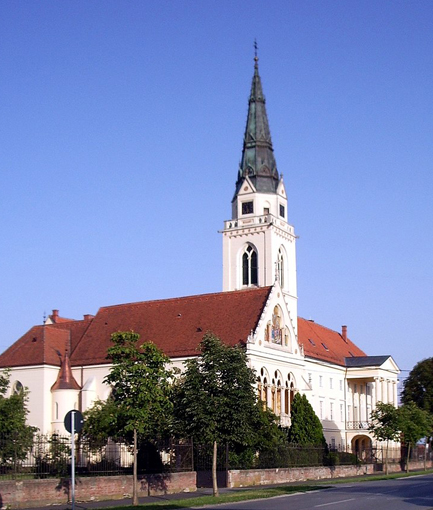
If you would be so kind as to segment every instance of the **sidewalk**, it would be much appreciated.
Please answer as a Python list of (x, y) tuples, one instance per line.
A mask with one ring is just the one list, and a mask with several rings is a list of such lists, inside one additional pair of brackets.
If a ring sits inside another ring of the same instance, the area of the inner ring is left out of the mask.
[[(222, 487), (218, 489), (221, 494), (225, 493), (250, 490), (256, 490), (282, 486), (313, 485), (325, 485), (328, 483), (335, 483), (337, 479), (340, 483), (344, 483), (345, 478), (328, 478), (326, 479), (317, 479), (266, 485), (259, 485), (237, 488), (228, 488)], [(208, 495), (212, 495), (212, 488), (197, 488), (196, 492), (186, 492), (154, 496), (140, 497), (138, 502), (141, 504), (185, 499), (198, 497)], [(132, 497), (123, 499), (82, 502), (76, 501), (75, 506), (75, 510), (82, 510), (115, 507), (132, 505)], [(25, 510), (71, 510), (71, 504), (62, 504), (58, 505), (50, 505), (39, 507), (26, 508)], [(384, 475), (384, 473), (378, 472), (357, 477), (359, 481), (378, 476)], [(410, 472), (413, 475), (425, 474), (425, 470), (415, 470)]]
[[(212, 488), (197, 488), (196, 492), (186, 492), (154, 496), (140, 497), (138, 504), (151, 503), (192, 498), (209, 495), (212, 495), (213, 491)], [(82, 510), (114, 507), (119, 506), (125, 506), (132, 505), (132, 498), (124, 498), (126, 499), (107, 500), (101, 501), (75, 502), (75, 510)], [(227, 488), (223, 487), (218, 489), (220, 494), (239, 491), (265, 489), (269, 487), (295, 485), (314, 485), (319, 482), (326, 482), (326, 480), (312, 480), (310, 481), (301, 481), (259, 486), (255, 486), (236, 488)], [(26, 508), (25, 510), (71, 510), (71, 504), (61, 504), (59, 505), (50, 505), (39, 507)]]
[[(149, 503), (154, 503), (173, 500), (185, 499), (209, 495), (213, 493), (212, 488), (197, 488), (197, 491), (193, 492), (186, 492), (154, 496), (140, 497), (139, 502), (140, 504)], [(132, 498), (124, 498), (126, 499), (107, 500), (101, 501), (75, 502), (75, 506), (76, 510), (82, 510), (103, 508), (132, 505)], [(71, 504), (61, 504), (59, 505), (53, 505), (38, 507), (27, 508), (24, 510), (71, 510)], [(265, 488), (265, 486), (256, 487), (232, 488), (219, 488), (220, 493), (234, 492), (240, 490)]]

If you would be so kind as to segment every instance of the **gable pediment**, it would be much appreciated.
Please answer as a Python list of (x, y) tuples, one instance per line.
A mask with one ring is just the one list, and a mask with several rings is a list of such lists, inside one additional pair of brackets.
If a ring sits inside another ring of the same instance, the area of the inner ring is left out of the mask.
[(295, 327), (295, 323), (291, 316), (285, 301), (279, 283), (275, 281), (264, 307), (256, 329), (250, 337), (249, 345), (255, 350), (265, 351), (270, 355), (297, 357), (303, 359), (303, 349), (298, 342)]
[(242, 182), (238, 192), (238, 196), (246, 195), (251, 193), (255, 193), (257, 191), (256, 190), (253, 184), (248, 176), (246, 176)]

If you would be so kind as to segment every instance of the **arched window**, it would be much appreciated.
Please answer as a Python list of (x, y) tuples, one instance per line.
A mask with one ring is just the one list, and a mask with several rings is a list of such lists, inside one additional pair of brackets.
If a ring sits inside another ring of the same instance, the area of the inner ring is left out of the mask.
[(295, 381), (293, 375), (294, 374), (289, 373), (286, 380), (285, 385), (285, 393), (284, 397), (285, 403), (285, 411), (287, 415), (291, 415), (291, 408), (295, 393)]
[(252, 246), (248, 245), (245, 250), (242, 256), (242, 284), (249, 286), (258, 284), (258, 276), (257, 253)]
[(284, 279), (285, 264), (283, 252), (281, 248), (280, 248), (278, 253), (277, 266), (277, 277), (281, 288), (284, 288), (285, 278)]
[(263, 403), (263, 409), (265, 410), (268, 404), (268, 374), (265, 368), (261, 367), (260, 375), (257, 380), (258, 384), (258, 396), (259, 400)]

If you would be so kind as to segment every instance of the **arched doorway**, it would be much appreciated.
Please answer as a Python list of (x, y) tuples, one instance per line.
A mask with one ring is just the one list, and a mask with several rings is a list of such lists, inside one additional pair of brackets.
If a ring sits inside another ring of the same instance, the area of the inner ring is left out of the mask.
[(353, 438), (351, 444), (352, 452), (356, 454), (360, 460), (367, 462), (371, 462), (373, 455), (372, 446), (372, 442), (370, 437), (365, 435), (358, 435)]

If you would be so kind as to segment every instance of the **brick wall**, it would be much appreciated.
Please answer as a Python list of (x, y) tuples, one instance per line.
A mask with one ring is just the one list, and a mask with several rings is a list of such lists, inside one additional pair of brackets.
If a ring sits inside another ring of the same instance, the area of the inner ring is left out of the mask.
[[(46, 479), (42, 480), (13, 480), (0, 482), (0, 508), (27, 508), (55, 504), (66, 504), (70, 498), (70, 492), (69, 479), (62, 481), (54, 479)], [(132, 476), (112, 476), (108, 477), (76, 477), (75, 501), (84, 501), (120, 499), (132, 496)], [(157, 475), (150, 475), (139, 480), (139, 496), (196, 491), (196, 472), (186, 472), (184, 473), (173, 473)]]

